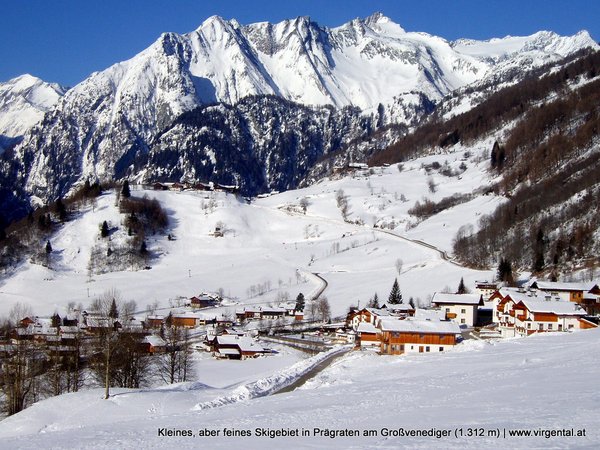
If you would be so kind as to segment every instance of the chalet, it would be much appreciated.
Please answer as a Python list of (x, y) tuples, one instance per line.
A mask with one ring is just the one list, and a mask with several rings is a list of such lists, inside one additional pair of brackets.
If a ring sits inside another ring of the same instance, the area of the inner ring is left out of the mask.
[(435, 293), (432, 299), (432, 304), (445, 311), (447, 320), (452, 320), (461, 325), (465, 325), (472, 328), (477, 322), (477, 315), (479, 306), (483, 306), (482, 294), (461, 294)]
[(120, 324), (112, 318), (99, 316), (94, 316), (87, 314), (84, 319), (84, 327), (87, 333), (92, 334), (98, 334), (108, 329), (115, 328), (119, 328)]
[(74, 313), (69, 313), (63, 317), (62, 322), (63, 326), (71, 327), (72, 326), (77, 326), (79, 322), (79, 319), (78, 314)]
[(523, 298), (513, 294), (509, 294), (498, 303), (497, 310), (499, 314), (499, 329), (502, 337), (526, 336), (541, 332), (557, 332), (593, 328), (597, 327), (597, 325), (585, 319), (586, 312), (578, 303), (556, 300), (542, 300), (538, 298), (528, 297)]
[(218, 298), (208, 294), (200, 294), (191, 298), (190, 299), (190, 306), (193, 308), (200, 308), (213, 307), (219, 305), (220, 302)]
[(227, 185), (217, 183), (216, 190), (219, 190), (227, 193), (236, 194), (240, 190), (239, 186), (235, 185)]
[(257, 319), (261, 319), (262, 317), (262, 310), (259, 308), (245, 308), (242, 310), (237, 310), (236, 313), (236, 317), (239, 321)]
[(411, 317), (415, 315), (415, 308), (409, 304), (399, 303), (401, 304), (391, 304), (387, 307), (384, 305), (382, 309), (386, 309), (395, 315), (402, 317)]
[[(212, 319), (213, 323), (220, 327), (229, 327), (233, 326), (234, 322), (230, 317), (223, 314), (219, 315), (221, 316), (217, 316)], [(207, 324), (210, 321), (206, 321)]]
[(215, 352), (215, 356), (231, 359), (244, 359), (257, 356), (266, 353), (266, 350), (261, 346), (250, 338), (244, 336), (232, 335), (220, 335), (215, 338), (213, 342), (213, 351)]
[(244, 336), (246, 332), (239, 330), (236, 329), (232, 327), (231, 328), (227, 328), (222, 331), (221, 334), (222, 335), (229, 335)]
[(208, 183), (198, 182), (194, 184), (193, 184), (192, 188), (196, 190), (205, 191), (212, 191), (214, 190), (214, 186), (212, 182)]
[(194, 328), (200, 324), (200, 316), (197, 314), (189, 312), (184, 312), (182, 313), (178, 313), (172, 314), (171, 319), (171, 326), (177, 327)]
[(161, 328), (165, 320), (165, 317), (161, 315), (151, 315), (146, 318), (145, 322), (145, 326), (148, 328)]
[(380, 350), (381, 354), (425, 353), (433, 352), (441, 352), (449, 350), (457, 344), (457, 337), (461, 332), (459, 327), (456, 323), (449, 321), (441, 321), (419, 320), (408, 318), (403, 320), (395, 320), (385, 319), (381, 320), (378, 327), (381, 331), (380, 338)]
[(301, 318), (296, 320), (303, 320), (303, 312), (298, 312), (296, 313), (293, 307), (291, 308), (286, 305), (272, 307), (272, 306), (253, 308), (251, 307), (236, 311), (236, 317), (238, 321), (248, 320), (273, 319), (277, 319), (282, 317), (299, 315)]
[(370, 322), (363, 321), (359, 323), (356, 329), (356, 343), (358, 347), (363, 348), (373, 348), (379, 350), (381, 346), (381, 342), (380, 338), (381, 330), (377, 328)]
[(447, 320), (446, 317), (446, 311), (438, 309), (417, 309), (413, 317), (417, 320), (441, 321)]
[(600, 295), (590, 292), (586, 293), (584, 292), (582, 301), (579, 304), (584, 307), (589, 315), (600, 315)]
[(165, 191), (169, 189), (167, 185), (164, 184), (159, 182), (155, 182), (152, 186), (153, 189), (156, 190), (160, 190)]
[(489, 298), (489, 302), (491, 303), (493, 312), (492, 317), (492, 322), (497, 324), (501, 322), (501, 317), (504, 306), (509, 300), (517, 301), (524, 299), (535, 297), (535, 293), (531, 291), (526, 291), (520, 288), (502, 288), (493, 293)]
[(154, 335), (145, 336), (140, 344), (140, 348), (143, 352), (151, 354), (160, 353), (164, 353), (166, 350), (166, 343), (160, 336)]
[(600, 311), (600, 302), (598, 302), (600, 294), (600, 287), (594, 282), (586, 283), (554, 282), (536, 280), (529, 286), (531, 290), (540, 290), (546, 298), (559, 298), (562, 300), (577, 303), (583, 306), (587, 310), (588, 314), (598, 314)]
[(498, 282), (480, 281), (475, 281), (475, 289), (476, 293), (480, 295), (484, 301), (488, 301), (493, 294), (498, 290)]
[(266, 307), (261, 310), (263, 320), (264, 319), (278, 319), (278, 318), (286, 316), (288, 313), (287, 309), (282, 307)]
[(25, 317), (19, 321), (19, 326), (25, 328), (31, 325), (35, 324), (35, 319), (30, 317)]
[(362, 308), (364, 309), (351, 311), (347, 316), (346, 321), (346, 326), (356, 331), (360, 323), (364, 322), (369, 323), (375, 326), (378, 320), (392, 316), (392, 313), (388, 309), (366, 308)]

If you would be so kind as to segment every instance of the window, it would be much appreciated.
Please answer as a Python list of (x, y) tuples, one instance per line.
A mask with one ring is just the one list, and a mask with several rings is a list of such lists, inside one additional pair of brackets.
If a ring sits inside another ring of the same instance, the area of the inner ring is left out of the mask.
[(461, 324), (465, 324), (466, 322), (466, 321), (463, 317), (461, 320)]
[(450, 312), (450, 308), (448, 307), (446, 307), (446, 312)]
[(543, 330), (543, 325), (541, 322), (538, 326), (538, 330)]
[(561, 325), (563, 324), (558, 324), (558, 331), (562, 331), (563, 326)]
[(461, 309), (461, 313), (464, 314), (466, 314), (466, 309)]
[(531, 329), (531, 323), (527, 323), (527, 329)]
[(443, 347), (439, 347), (439, 351), (442, 352), (443, 351)]
[(430, 352), (430, 346), (426, 346), (425, 349), (426, 352)]
[(553, 325), (552, 324), (548, 324), (548, 330), (552, 330), (553, 329)]

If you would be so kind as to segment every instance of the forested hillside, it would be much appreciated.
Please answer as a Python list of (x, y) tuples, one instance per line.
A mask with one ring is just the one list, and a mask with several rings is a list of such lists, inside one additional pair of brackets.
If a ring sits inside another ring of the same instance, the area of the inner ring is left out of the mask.
[(493, 136), (501, 136), (490, 149), (490, 175), (501, 175), (492, 190), (507, 197), (507, 201), (492, 214), (481, 218), (479, 231), (474, 234), (465, 226), (456, 237), (454, 251), (459, 260), (476, 267), (491, 266), (503, 257), (520, 268), (557, 275), (564, 270), (598, 263), (600, 219), (597, 213), (600, 197), (600, 150), (598, 136), (600, 121), (600, 52), (583, 55), (566, 66), (549, 70), (545, 76), (536, 73), (517, 84), (501, 90), (470, 111), (447, 120), (436, 117), (392, 146), (374, 155), (370, 162), (376, 164), (398, 162), (424, 151), (451, 147), (457, 144), (469, 145)]

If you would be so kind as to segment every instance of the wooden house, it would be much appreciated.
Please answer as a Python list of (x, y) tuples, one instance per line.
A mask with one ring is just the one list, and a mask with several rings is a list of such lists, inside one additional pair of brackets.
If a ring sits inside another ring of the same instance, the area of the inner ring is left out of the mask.
[(144, 337), (144, 338), (139, 344), (141, 349), (146, 353), (152, 354), (159, 353), (164, 353), (166, 350), (166, 343), (160, 336), (154, 335), (149, 335)]
[(476, 293), (480, 295), (484, 301), (488, 301), (493, 294), (497, 291), (499, 286), (497, 282), (491, 282), (487, 281), (475, 281), (475, 289)]
[(180, 327), (193, 328), (199, 325), (199, 315), (189, 312), (184, 312), (182, 313), (178, 313), (172, 314), (171, 319), (171, 325), (175, 327)]
[(446, 312), (446, 320), (452, 320), (458, 324), (470, 327), (474, 326), (477, 322), (478, 312), (478, 307), (484, 305), (481, 294), (461, 294), (439, 293), (435, 293), (432, 299), (432, 304)]
[(455, 322), (449, 321), (439, 321), (419, 320), (408, 318), (403, 320), (383, 319), (380, 322), (378, 327), (381, 331), (380, 340), (380, 354), (425, 353), (446, 351), (455, 346), (457, 342), (457, 337), (461, 333), (460, 328)]
[(530, 284), (530, 290), (540, 290), (547, 299), (558, 298), (564, 301), (568, 301), (580, 304), (585, 308), (588, 314), (592, 315), (600, 313), (600, 288), (597, 283), (592, 282), (588, 283), (554, 282), (536, 280)]
[(358, 324), (356, 331), (356, 345), (361, 348), (372, 348), (379, 349), (381, 346), (381, 342), (380, 338), (381, 330), (377, 328), (370, 322), (363, 321)]
[(157, 328), (161, 328), (164, 323), (165, 319), (165, 317), (161, 315), (151, 315), (146, 318), (145, 323), (146, 328), (156, 329)]
[(154, 182), (156, 183), (153, 183), (152, 187), (154, 190), (158, 190), (165, 191), (169, 189), (167, 185), (164, 184), (159, 182)]
[(220, 302), (219, 299), (207, 294), (201, 294), (190, 298), (190, 306), (193, 308), (200, 308), (213, 307), (219, 305)]
[(585, 319), (586, 311), (579, 305), (573, 302), (557, 300), (545, 300), (533, 297), (520, 297), (514, 294), (507, 294), (498, 304), (497, 309), (499, 316), (499, 322), (498, 327), (503, 337), (527, 336), (535, 333), (546, 332), (558, 332), (592, 328), (596, 329), (597, 325)]
[(220, 335), (215, 338), (212, 345), (215, 356), (231, 359), (244, 359), (258, 356), (267, 352), (265, 349), (257, 343), (252, 340), (251, 338), (235, 334), (229, 335)]
[(382, 318), (386, 318), (392, 316), (392, 312), (387, 309), (367, 308), (362, 308), (364, 309), (351, 311), (347, 316), (346, 321), (346, 326), (356, 331), (358, 328), (359, 324), (364, 322), (369, 323), (375, 326), (378, 320)]

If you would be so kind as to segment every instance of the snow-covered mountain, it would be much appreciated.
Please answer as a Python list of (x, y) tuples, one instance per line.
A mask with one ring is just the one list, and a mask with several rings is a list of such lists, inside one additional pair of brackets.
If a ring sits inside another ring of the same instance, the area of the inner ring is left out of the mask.
[[(208, 19), (196, 30), (187, 34), (165, 33), (151, 46), (131, 59), (94, 74), (69, 91), (39, 125), (28, 134), (15, 152), (14, 159), (3, 164), (3, 173), (18, 173), (2, 183), (13, 194), (16, 185), (24, 190), (17, 197), (37, 196), (44, 202), (66, 194), (73, 185), (87, 178), (112, 179), (131, 173), (146, 158), (157, 135), (183, 113), (202, 105), (221, 103), (235, 106), (240, 100), (249, 96), (272, 95), (301, 104), (340, 107), (354, 105), (372, 117), (377, 126), (392, 122), (412, 123), (429, 111), (434, 103), (454, 90), (516, 68), (523, 71), (560, 58), (586, 47), (598, 47), (586, 31), (571, 37), (562, 37), (550, 32), (540, 32), (529, 37), (496, 39), (488, 42), (464, 41), (451, 42), (423, 33), (407, 32), (382, 14), (375, 14), (365, 19), (356, 19), (337, 28), (321, 27), (305, 16), (275, 24), (263, 23), (244, 25), (215, 16)], [(172, 167), (158, 167), (147, 173), (172, 172)], [(198, 161), (209, 156), (202, 148), (196, 148)]]
[(17, 141), (30, 129), (41, 120), (45, 112), (49, 111), (66, 92), (66, 88), (54, 83), (48, 83), (29, 74), (25, 74), (0, 84), (0, 151), (9, 144)]

